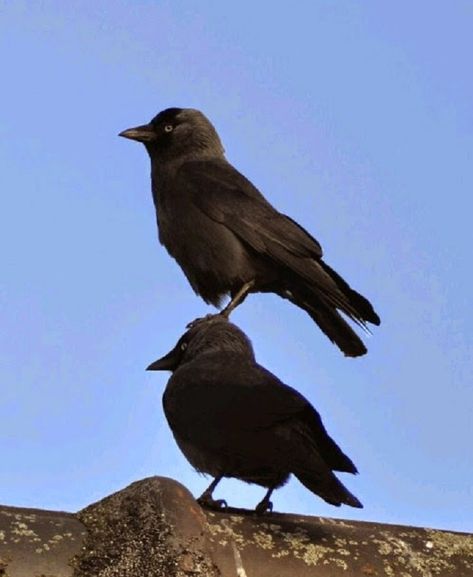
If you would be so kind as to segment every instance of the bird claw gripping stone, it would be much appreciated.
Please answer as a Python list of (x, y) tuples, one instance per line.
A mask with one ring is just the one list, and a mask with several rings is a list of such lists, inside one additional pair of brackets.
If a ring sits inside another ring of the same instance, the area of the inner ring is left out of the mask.
[(211, 509), (216, 510), (222, 510), (228, 507), (226, 500), (220, 499), (215, 500), (209, 496), (202, 495), (197, 501), (200, 506)]
[(221, 319), (221, 313), (216, 313), (218, 314), (208, 314), (203, 317), (199, 317), (188, 323), (186, 327), (188, 329), (194, 328), (196, 326), (202, 323), (205, 323), (217, 318)]
[(263, 515), (268, 512), (272, 512), (273, 510), (273, 503), (269, 500), (264, 499), (256, 506), (255, 511), (256, 515)]

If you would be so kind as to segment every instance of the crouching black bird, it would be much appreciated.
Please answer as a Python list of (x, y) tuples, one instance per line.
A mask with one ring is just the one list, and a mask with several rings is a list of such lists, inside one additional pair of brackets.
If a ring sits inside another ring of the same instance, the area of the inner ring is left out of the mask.
[(216, 315), (209, 319), (196, 320), (169, 353), (149, 366), (147, 370), (169, 370), (173, 372), (163, 396), (163, 405), (165, 414), (178, 446), (197, 471), (213, 476), (214, 480), (198, 500), (204, 506), (217, 507), (227, 503), (213, 500), (212, 492), (223, 477), (232, 477), (268, 488), (267, 494), (255, 509), (259, 514), (272, 509), (270, 497), (273, 490), (285, 484), (292, 472), (306, 488), (336, 507), (343, 504), (361, 508), (361, 503), (336, 477), (332, 471), (357, 473), (356, 467), (327, 433), (318, 413), (303, 396), (256, 363), (251, 343), (244, 333), (224, 317)]
[(338, 346), (346, 356), (356, 357), (367, 353), (365, 345), (338, 311), (365, 329), (368, 322), (378, 325), (380, 320), (369, 301), (351, 288), (339, 275), (322, 260), (322, 249), (317, 240), (290, 218), (274, 209), (256, 188), (225, 159), (223, 146), (214, 127), (202, 113), (193, 109), (170, 108), (161, 112), (148, 124), (122, 131), (121, 136), (144, 143), (151, 159), (153, 200), (156, 208), (160, 242), (181, 267), (194, 290), (208, 303), (218, 306), (225, 295), (230, 294), (232, 301), (224, 312), (228, 315), (249, 292), (272, 292), (289, 300), (306, 311), (330, 340)]

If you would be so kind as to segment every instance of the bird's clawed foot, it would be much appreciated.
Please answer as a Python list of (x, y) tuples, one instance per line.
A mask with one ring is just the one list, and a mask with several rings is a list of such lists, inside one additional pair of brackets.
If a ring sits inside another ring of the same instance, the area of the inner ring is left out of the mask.
[(268, 512), (272, 512), (273, 508), (273, 503), (270, 501), (269, 496), (265, 496), (265, 498), (256, 506), (255, 511), (256, 515), (263, 515)]
[(208, 322), (215, 318), (221, 319), (222, 317), (227, 320), (234, 309), (242, 303), (254, 285), (256, 281), (252, 280), (243, 285), (238, 292), (234, 295), (229, 303), (220, 313), (214, 314), (208, 314), (203, 317), (199, 317), (188, 323), (186, 328), (190, 329), (194, 327), (200, 323)]
[(228, 508), (227, 502), (223, 499), (216, 499), (218, 500), (213, 499), (211, 495), (207, 494), (204, 492), (197, 500), (200, 506), (211, 509), (216, 510), (220, 510)]
[(220, 315), (228, 319), (230, 315), (237, 306), (242, 303), (250, 291), (250, 289), (255, 285), (255, 280), (251, 280), (244, 284), (241, 288), (232, 298), (230, 302), (220, 313)]
[(186, 326), (187, 329), (190, 329), (201, 323), (210, 321), (213, 318), (220, 316), (221, 312), (216, 314), (208, 314), (203, 317), (199, 317), (188, 323)]
[(204, 507), (216, 510), (221, 510), (227, 508), (227, 502), (222, 499), (218, 500), (214, 500), (212, 496), (213, 492), (220, 481), (223, 475), (216, 477), (209, 486), (197, 500), (198, 504)]

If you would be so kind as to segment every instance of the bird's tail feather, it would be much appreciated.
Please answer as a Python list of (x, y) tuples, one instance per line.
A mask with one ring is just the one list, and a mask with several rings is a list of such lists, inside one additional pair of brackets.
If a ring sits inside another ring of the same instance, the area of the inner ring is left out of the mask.
[(319, 414), (311, 407), (307, 407), (303, 416), (305, 423), (309, 425), (309, 429), (306, 426), (298, 427), (298, 433), (302, 436), (301, 443), (313, 446), (322, 456), (328, 467), (333, 471), (347, 472), (353, 474), (358, 474), (357, 468), (351, 459), (345, 454), (334, 440), (330, 437), (326, 431)]
[(327, 274), (329, 275), (346, 298), (350, 307), (355, 313), (361, 323), (369, 322), (375, 325), (380, 325), (380, 319), (370, 302), (363, 296), (351, 288), (345, 280), (328, 265), (320, 259), (319, 263)]
[(288, 298), (295, 304), (306, 311), (316, 323), (322, 331), (346, 356), (353, 357), (357, 357), (366, 354), (367, 349), (360, 338), (340, 314), (334, 306), (324, 303), (322, 299), (307, 289), (304, 290), (291, 288)]
[(305, 471), (303, 472), (294, 472), (295, 475), (302, 484), (313, 493), (319, 496), (327, 502), (333, 505), (338, 506), (345, 504), (357, 508), (363, 508), (362, 504), (339, 480), (332, 472), (329, 477), (315, 473), (312, 474)]

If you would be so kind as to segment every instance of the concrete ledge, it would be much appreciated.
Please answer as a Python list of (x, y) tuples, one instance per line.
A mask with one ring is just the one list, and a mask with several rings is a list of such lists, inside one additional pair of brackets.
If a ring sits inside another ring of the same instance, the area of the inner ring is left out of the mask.
[(73, 577), (167, 577), (191, 575), (221, 576), (213, 562), (205, 514), (185, 487), (173, 480), (161, 477), (152, 477), (135, 483), (124, 489), (81, 511), (77, 516), (88, 529), (88, 537), (83, 552), (75, 561), (76, 571)]
[(73, 514), (43, 510), (0, 506), (0, 577), (72, 577), (73, 569), (69, 563), (71, 559), (81, 551), (87, 533), (85, 527), (77, 520)]
[(259, 518), (251, 512), (233, 509), (219, 512), (203, 511), (185, 487), (173, 480), (160, 477), (152, 477), (138, 482), (88, 507), (76, 515), (38, 510), (0, 507), (0, 577), (179, 577), (183, 576), (228, 577), (384, 577), (473, 577), (473, 535), (409, 527), (283, 514), (269, 514)]
[[(238, 574), (244, 577), (336, 577), (340, 576), (432, 577), (473, 577), (473, 535), (410, 527), (352, 521), (343, 521), (328, 518), (275, 514), (262, 519), (239, 514), (209, 512), (207, 516), (212, 539), (214, 559), (225, 577)], [(240, 568), (240, 573), (235, 573), (235, 567)]]

